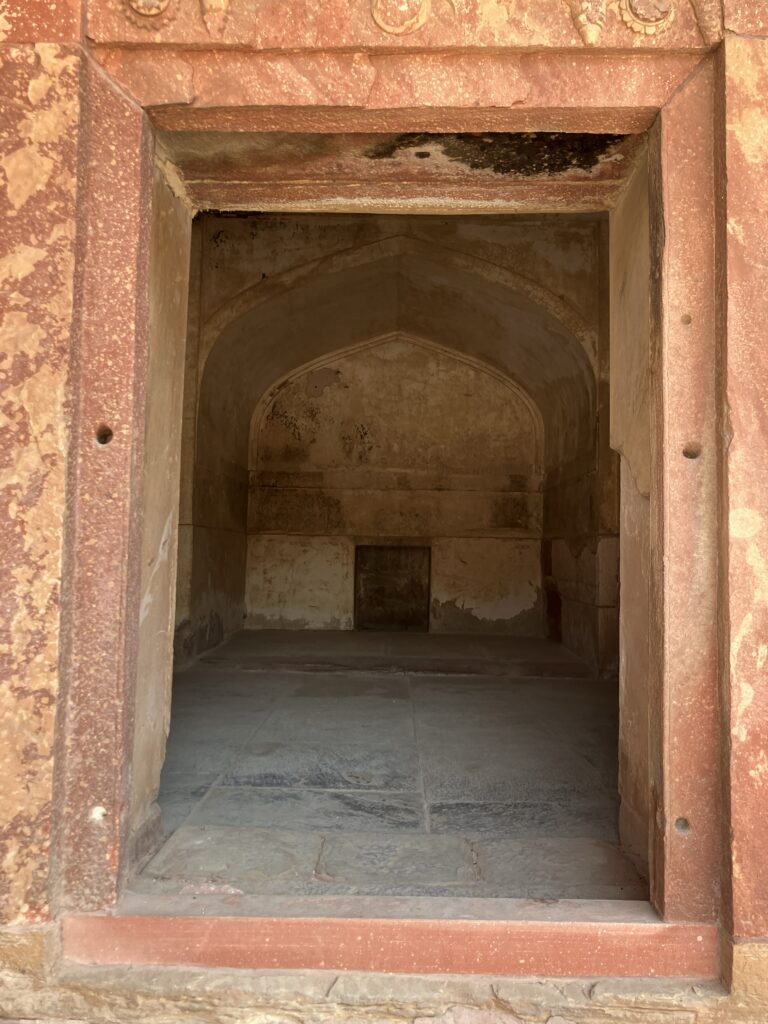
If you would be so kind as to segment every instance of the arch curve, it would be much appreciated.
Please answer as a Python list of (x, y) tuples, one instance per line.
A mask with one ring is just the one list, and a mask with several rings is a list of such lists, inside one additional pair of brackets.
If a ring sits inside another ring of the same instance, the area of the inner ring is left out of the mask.
[[(285, 236), (286, 251), (279, 250), (280, 231), (263, 244), (262, 264), (234, 267), (234, 294), (200, 323), (197, 371), (196, 431), (188, 451), (194, 467), (190, 585), (193, 629), (214, 633), (274, 621), (274, 608), (286, 603), (259, 591), (259, 581), (292, 590), (321, 548), (330, 560), (316, 580), (324, 587), (340, 563), (347, 565), (343, 592), (349, 597), (350, 552), (357, 543), (414, 544), (420, 538), (434, 542), (445, 583), (439, 603), (444, 627), (461, 628), (451, 601), (471, 593), (484, 605), (480, 590), (495, 573), (500, 593), (527, 580), (526, 629), (542, 625), (544, 544), (558, 544), (558, 560), (570, 572), (569, 553), (557, 538), (576, 536), (580, 546), (593, 530), (597, 412), (596, 327), (570, 303), (527, 276), (520, 247), (507, 258), (498, 239), (482, 245), (473, 234), (437, 229), (438, 240), (398, 221), (391, 236), (381, 237), (362, 225), (314, 243), (310, 251), (347, 240), (346, 248), (307, 261), (303, 228)], [(307, 398), (321, 382), (303, 378), (338, 361), (339, 377), (356, 397), (352, 405), (335, 389), (309, 409)], [(441, 359), (402, 355), (415, 386), (407, 392), (390, 370), (398, 356), (382, 352), (387, 342), (406, 343)], [(546, 283), (547, 265), (564, 293), (580, 301), (561, 266), (542, 257), (530, 270)], [(269, 457), (252, 459), (252, 447), (264, 413), (278, 399), (277, 416), (260, 440)], [(470, 591), (457, 584), (449, 566), (474, 565)], [(480, 617), (506, 630), (509, 619), (488, 606)], [(263, 266), (268, 276), (238, 291), (246, 271), (251, 281)], [(365, 406), (377, 383), (389, 400)], [(451, 385), (431, 391), (429, 381), (444, 372)], [(405, 410), (407, 423), (393, 424), (389, 410)], [(425, 410), (426, 430), (411, 413), (416, 406)], [(205, 300), (230, 265), (225, 259)], [(466, 365), (466, 387), (455, 387), (464, 372), (452, 360)], [(369, 429), (363, 444), (356, 440), (359, 425)], [(465, 393), (468, 400), (457, 417), (452, 414)], [(306, 421), (310, 413), (319, 415), (318, 427)], [(301, 435), (289, 436), (294, 419)], [(353, 366), (359, 353), (373, 355)]]
[(334, 274), (349, 268), (377, 262), (394, 256), (405, 255), (444, 264), (499, 284), (526, 298), (556, 319), (583, 347), (592, 369), (596, 371), (596, 333), (578, 311), (563, 298), (539, 283), (502, 265), (455, 246), (447, 246), (406, 235), (394, 235), (387, 238), (350, 248), (298, 264), (275, 275), (252, 284), (224, 302), (212, 312), (203, 325), (201, 360), (202, 365), (221, 336), (232, 323), (264, 303), (268, 303), (285, 292), (301, 286), (309, 278)]
[(530, 421), (535, 451), (535, 456), (531, 471), (532, 479), (540, 484), (543, 470), (543, 422), (539, 408), (522, 387), (512, 379), (479, 360), (428, 339), (404, 332), (393, 332), (324, 355), (284, 374), (270, 389), (261, 396), (252, 414), (249, 432), (250, 465), (254, 466), (258, 461), (258, 439), (268, 412), (284, 387), (310, 374), (347, 358), (385, 345), (390, 342), (403, 342), (430, 353), (446, 356), (475, 370), (482, 374), (495, 380), (512, 393), (520, 404), (526, 409)]
[(199, 393), (199, 436), (218, 435), (228, 463), (246, 467), (251, 416), (259, 400), (278, 381), (304, 364), (388, 334), (401, 333), (421, 338), (471, 359), (512, 381), (538, 407), (544, 428), (544, 462), (548, 469), (578, 459), (580, 450), (588, 445), (595, 399), (595, 375), (583, 332), (581, 338), (526, 288), (525, 292), (514, 290), (509, 272), (490, 263), (397, 237), (304, 266), (247, 291), (207, 320), (204, 330), (206, 355)]

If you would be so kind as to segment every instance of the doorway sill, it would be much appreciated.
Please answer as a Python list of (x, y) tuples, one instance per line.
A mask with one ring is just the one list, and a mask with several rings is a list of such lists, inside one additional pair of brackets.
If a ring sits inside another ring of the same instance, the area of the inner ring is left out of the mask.
[(210, 968), (355, 971), (406, 974), (450, 974), (558, 977), (651, 977), (708, 979), (719, 977), (719, 944), (716, 924), (665, 923), (647, 902), (586, 900), (424, 899), (347, 897), (259, 898), (207, 894), (163, 897), (129, 894), (112, 913), (71, 915), (63, 922), (63, 957), (70, 963), (99, 965), (182, 966)]

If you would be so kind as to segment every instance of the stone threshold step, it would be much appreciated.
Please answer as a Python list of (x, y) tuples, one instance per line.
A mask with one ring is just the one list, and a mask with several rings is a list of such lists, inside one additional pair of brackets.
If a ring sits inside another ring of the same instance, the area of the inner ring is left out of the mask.
[(582, 679), (595, 677), (586, 665), (570, 661), (518, 661), (468, 659), (425, 657), (373, 657), (365, 655), (355, 655), (345, 659), (298, 659), (267, 656), (248, 659), (205, 657), (196, 662), (198, 666), (212, 666), (256, 673), (285, 673), (289, 672), (338, 674), (368, 672), (389, 674), (428, 675), (448, 675), (489, 677)]
[[(219, 894), (206, 901), (133, 897), (115, 913), (71, 915), (63, 923), (63, 959), (70, 964), (157, 966), (192, 966), (203, 968), (360, 971), (405, 974), (450, 974), (558, 977), (653, 977), (710, 979), (719, 977), (718, 932), (715, 924), (665, 923), (658, 918), (649, 903), (565, 900), (538, 903), (530, 900), (378, 900), (322, 899), (245, 901)], [(281, 906), (292, 915), (274, 914)], [(268, 913), (253, 913), (259, 903)]]

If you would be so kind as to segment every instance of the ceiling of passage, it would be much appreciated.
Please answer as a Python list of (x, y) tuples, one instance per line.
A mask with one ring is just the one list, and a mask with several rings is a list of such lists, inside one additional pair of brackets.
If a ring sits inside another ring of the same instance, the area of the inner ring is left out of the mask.
[(378, 200), (403, 205), (433, 199), (435, 206), (469, 208), (491, 201), (511, 209), (522, 206), (529, 210), (599, 210), (609, 208), (630, 173), (638, 151), (644, 146), (644, 136), (585, 133), (503, 133), (309, 134), (305, 133), (201, 132), (161, 133), (161, 144), (178, 169), (191, 201), (202, 210), (348, 209)]
[(468, 356), (514, 382), (526, 392), (538, 408), (544, 424), (545, 462), (553, 466), (574, 459), (591, 444), (593, 435), (594, 375), (585, 346), (563, 322), (530, 296), (510, 288), (504, 280), (478, 274), (476, 266), (448, 259), (439, 251), (390, 251), (373, 260), (305, 275), (294, 286), (244, 310), (224, 327), (207, 360), (200, 393), (199, 432), (214, 431), (235, 462), (246, 464), (250, 418), (259, 400), (279, 381), (301, 367), (334, 352), (398, 332), (421, 338)]

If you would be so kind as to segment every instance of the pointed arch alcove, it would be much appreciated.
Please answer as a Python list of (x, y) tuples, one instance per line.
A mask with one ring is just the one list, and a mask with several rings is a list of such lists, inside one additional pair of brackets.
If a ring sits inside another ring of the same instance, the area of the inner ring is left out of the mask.
[[(561, 294), (467, 245), (400, 232), (362, 243), (358, 226), (352, 243), (284, 265), (239, 290), (210, 311), (201, 327), (194, 441), (194, 489), (188, 527), (182, 526), (181, 545), (187, 572), (180, 575), (177, 645), (182, 653), (197, 653), (243, 626), (346, 629), (354, 624), (352, 576), (356, 544), (436, 542), (433, 580), (445, 579), (430, 603), (431, 630), (541, 633), (555, 628), (562, 635), (560, 595), (552, 597), (551, 536), (570, 529), (583, 540), (596, 532), (591, 512), (597, 469), (595, 426), (598, 393), (596, 328)], [(342, 410), (352, 391), (330, 385), (341, 411), (335, 421), (339, 464), (316, 467), (317, 442), (293, 437), (291, 417), (302, 418), (299, 381), (316, 372), (329, 381), (339, 358), (364, 371), (352, 389), (359, 416)], [(372, 400), (383, 405), (377, 414), (379, 437), (367, 454), (389, 452), (390, 466), (357, 464), (368, 442), (351, 435), (367, 429), (362, 409)], [(506, 447), (502, 408), (526, 410), (532, 433), (522, 465), (514, 436)], [(253, 420), (271, 427), (270, 451), (282, 445), (282, 455), (272, 467), (254, 464)], [(381, 358), (385, 348), (400, 345), (426, 364), (399, 378), (386, 371), (399, 360)], [(384, 437), (384, 408), (394, 437), (412, 415), (411, 449), (404, 460)], [(307, 582), (314, 575), (327, 607), (307, 595), (286, 612), (293, 577)], [(418, 468), (425, 395), (436, 401), (433, 436)], [(494, 453), (494, 472), (461, 474), (472, 452)], [(574, 645), (589, 648), (593, 626), (583, 627), (583, 599), (572, 635)], [(346, 598), (327, 603), (328, 580), (335, 577)], [(307, 539), (316, 549), (324, 537), (325, 556), (313, 564)], [(450, 437), (456, 438), (454, 472), (448, 470)], [(443, 450), (434, 467), (436, 434), (443, 433)], [(457, 368), (451, 383), (436, 363)], [(476, 400), (479, 385), (499, 398)], [(294, 409), (277, 416), (290, 393)], [(418, 412), (409, 405), (409, 389), (422, 407)], [(447, 569), (439, 551), (450, 548)], [(471, 562), (470, 580), (459, 568)]]
[[(428, 578), (412, 597), (400, 574), (394, 581), (405, 592), (392, 611), (408, 621), (408, 600), (421, 600), (425, 587), (429, 594), (429, 614), (422, 625), (434, 632), (500, 632), (538, 636), (544, 629), (541, 586), (542, 479), (542, 421), (536, 406), (518, 384), (478, 360), (405, 333), (395, 332), (316, 360), (277, 383), (259, 403), (251, 425), (246, 622), (249, 627), (347, 629), (360, 624), (360, 573), (355, 580), (356, 547), (382, 544), (430, 550)], [(385, 612), (375, 620), (387, 623)]]

